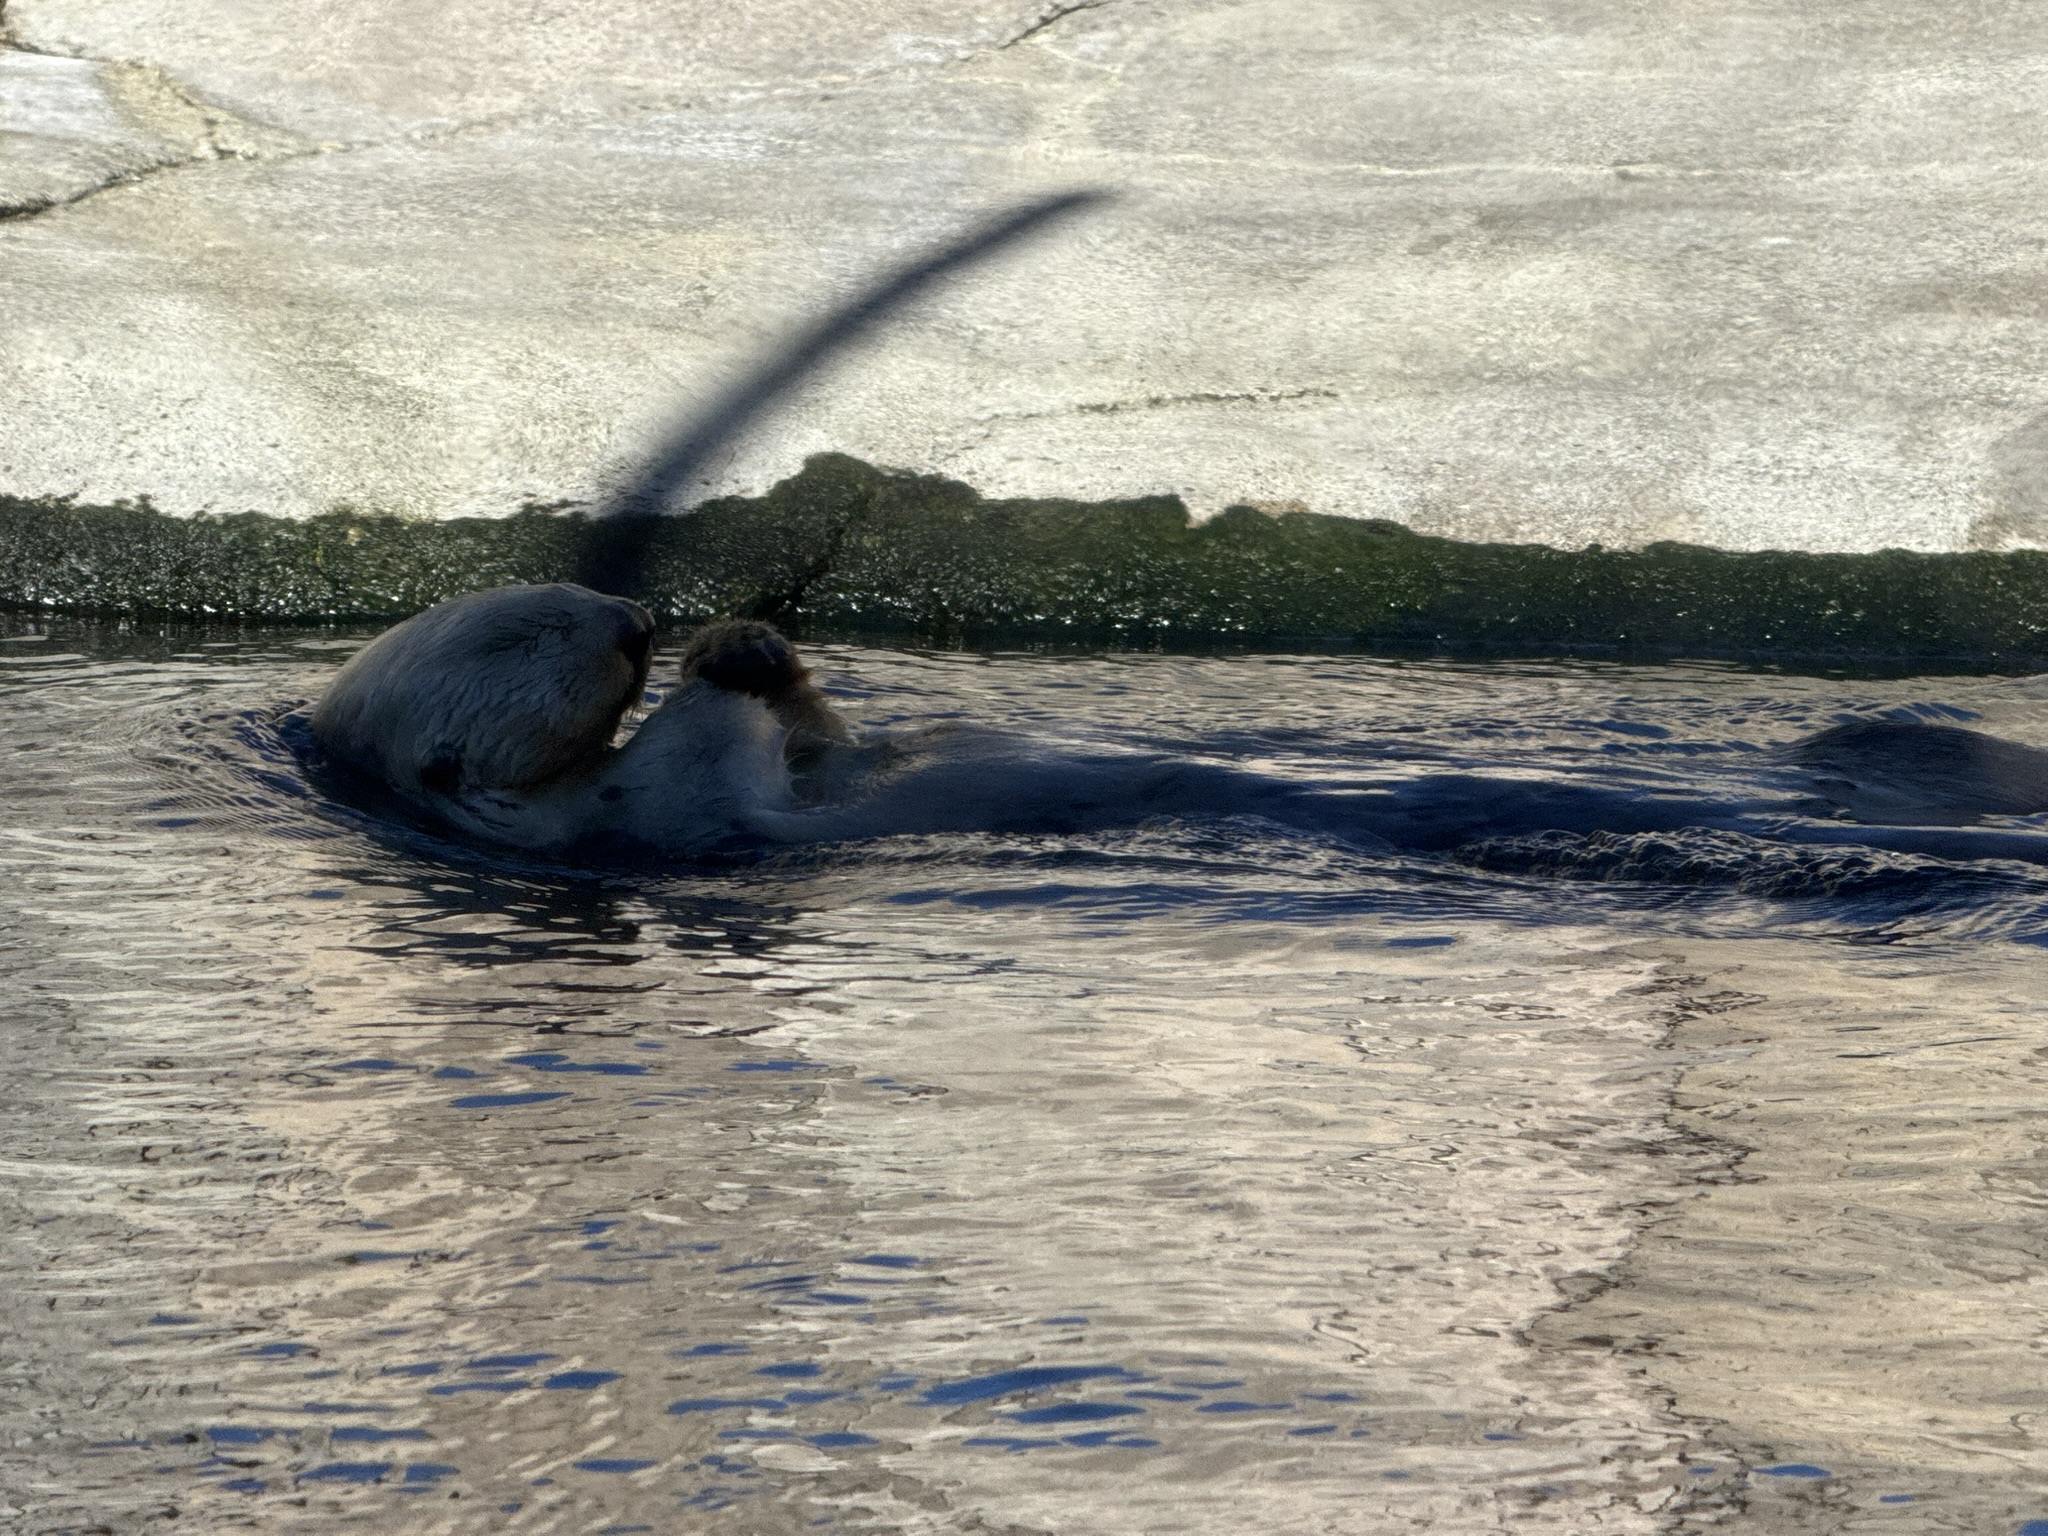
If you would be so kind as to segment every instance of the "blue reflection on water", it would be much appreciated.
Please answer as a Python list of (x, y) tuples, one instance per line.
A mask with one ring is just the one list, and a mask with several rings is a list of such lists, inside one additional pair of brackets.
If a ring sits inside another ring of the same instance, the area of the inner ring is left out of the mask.
[(380, 1481), (392, 1470), (393, 1464), (388, 1462), (335, 1462), (298, 1474), (301, 1482), (322, 1481), (335, 1481), (353, 1483), (372, 1483)]
[(543, 1383), (544, 1387), (551, 1390), (590, 1390), (621, 1378), (620, 1373), (600, 1370), (565, 1371), (549, 1377)]
[(1027, 1424), (1094, 1421), (1143, 1413), (1144, 1409), (1132, 1404), (1088, 1402), (1055, 1404), (1017, 1412), (1011, 1416), (1015, 1422)]
[(666, 1411), (673, 1416), (701, 1412), (716, 1412), (734, 1409), (761, 1409), (778, 1412), (787, 1406), (781, 1399), (757, 1398), (748, 1399), (728, 1398), (682, 1399), (671, 1404)]
[(217, 1426), (207, 1429), (206, 1434), (213, 1443), (224, 1445), (250, 1445), (262, 1443), (280, 1432), (276, 1429), (239, 1426)]
[(921, 1400), (928, 1405), (954, 1405), (988, 1400), (1008, 1395), (1091, 1379), (1136, 1379), (1124, 1367), (1110, 1365), (1028, 1367), (937, 1385), (927, 1390)]
[(651, 1069), (647, 1063), (624, 1063), (610, 1062), (580, 1063), (559, 1052), (533, 1052), (508, 1057), (504, 1060), (509, 1064), (546, 1072), (631, 1076), (644, 1075)]

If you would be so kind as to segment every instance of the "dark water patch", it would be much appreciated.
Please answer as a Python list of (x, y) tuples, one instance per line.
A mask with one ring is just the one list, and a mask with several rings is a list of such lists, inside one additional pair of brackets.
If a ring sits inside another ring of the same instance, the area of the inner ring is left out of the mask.
[(464, 1096), (450, 1101), (451, 1106), (458, 1109), (481, 1110), (524, 1107), (570, 1097), (564, 1092), (525, 1092), (521, 1093), (488, 1094)]
[[(2048, 877), (2038, 867), (1977, 857), (1973, 829), (1913, 829), (1925, 853), (1850, 846), (1801, 846), (1719, 829), (1685, 828), (1666, 833), (1551, 832), (1482, 841), (1457, 850), (1456, 859), (1467, 867), (1514, 877), (1595, 885), (1700, 923), (1728, 917), (1771, 915), (1774, 921), (1812, 922), (1846, 939), (1885, 943), (1940, 929), (1966, 936), (2036, 944), (2048, 938)], [(1720, 912), (1698, 900), (1701, 891), (1717, 891), (1737, 904)], [(1893, 829), (1869, 829), (1874, 840)]]
[[(1470, 543), (1419, 535), (1391, 522), (1234, 508), (1198, 526), (1172, 496), (1119, 502), (989, 501), (954, 480), (884, 472), (840, 455), (822, 455), (759, 498), (724, 498), (649, 525), (643, 597), (672, 623), (742, 612), (817, 634), (892, 637), (939, 645), (1076, 644), (1186, 649), (1258, 642), (1313, 649), (1371, 648), (1745, 657), (1811, 665), (1944, 663), (2011, 672), (2048, 667), (2048, 553), (1878, 554), (1733, 553), (1664, 542), (1636, 552)], [(300, 522), (253, 514), (176, 518), (142, 505), (104, 507), (0, 497), (0, 606), (31, 612), (329, 623), (396, 619), (468, 590), (564, 578), (578, 568), (597, 526), (581, 515), (527, 508), (500, 519), (426, 520), (340, 510)]]
[(393, 1470), (393, 1464), (386, 1462), (337, 1462), (314, 1468), (299, 1474), (299, 1482), (339, 1482), (363, 1484), (379, 1482)]
[(620, 1076), (645, 1074), (651, 1069), (643, 1063), (593, 1062), (577, 1062), (559, 1052), (533, 1052), (504, 1058), (508, 1064), (545, 1072), (580, 1073)]
[(1145, 1413), (1143, 1408), (1128, 1403), (1078, 1402), (1053, 1404), (1038, 1408), (1025, 1410), (1009, 1415), (1016, 1422), (1026, 1424), (1075, 1422), (1088, 1422)]
[[(1752, 895), (1777, 898), (1874, 896), (1911, 901), (1958, 894), (1957, 884), (1973, 884), (1970, 874), (1913, 856), (1868, 849), (1791, 847), (1732, 831), (1684, 827), (1668, 832), (1631, 833), (1554, 831), (1482, 841), (1457, 850), (1458, 861), (1478, 869), (1543, 878), (1731, 888)], [(1979, 876), (1977, 883), (2003, 884), (1999, 876)]]
[(698, 1398), (679, 1400), (669, 1405), (666, 1411), (673, 1415), (701, 1413), (716, 1413), (742, 1409), (751, 1410), (782, 1411), (786, 1405), (781, 1399), (767, 1398)]
[(1027, 1367), (935, 1385), (923, 1394), (922, 1401), (927, 1405), (954, 1406), (997, 1399), (1088, 1380), (1129, 1379), (1131, 1375), (1124, 1368), (1112, 1365)]

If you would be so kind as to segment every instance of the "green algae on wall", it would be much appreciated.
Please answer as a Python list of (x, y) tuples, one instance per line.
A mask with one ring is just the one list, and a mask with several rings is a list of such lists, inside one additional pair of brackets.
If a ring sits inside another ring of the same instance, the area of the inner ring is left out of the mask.
[[(1884, 664), (1954, 664), (2020, 671), (2048, 668), (2048, 553), (1876, 554), (1734, 553), (1666, 543), (1631, 552), (1470, 543), (1419, 535), (1393, 523), (1236, 508), (1196, 526), (1175, 497), (1099, 503), (985, 500), (954, 480), (882, 471), (845, 456), (821, 455), (760, 498), (726, 497), (651, 525), (646, 601), (672, 623), (743, 612), (797, 629), (955, 645), (1070, 643), (1202, 648), (1233, 644), (1720, 656)], [(433, 521), (339, 511), (301, 522), (253, 514), (177, 518), (147, 509), (0, 498), (0, 604), (17, 610), (153, 617), (235, 617), (279, 623), (392, 620), (468, 589), (564, 577), (592, 527), (581, 514), (527, 509), (504, 518)]]

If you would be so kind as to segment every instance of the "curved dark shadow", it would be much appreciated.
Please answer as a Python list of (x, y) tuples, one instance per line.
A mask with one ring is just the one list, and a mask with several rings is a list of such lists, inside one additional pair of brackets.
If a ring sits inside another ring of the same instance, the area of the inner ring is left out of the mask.
[(631, 485), (598, 510), (584, 538), (573, 580), (597, 591), (635, 598), (643, 594), (648, 544), (668, 502), (709, 454), (839, 348), (946, 276), (1013, 245), (1064, 216), (1106, 201), (1110, 193), (1086, 188), (1040, 199), (1003, 214), (950, 244), (905, 265), (797, 334), (753, 371), (733, 383), (666, 443)]

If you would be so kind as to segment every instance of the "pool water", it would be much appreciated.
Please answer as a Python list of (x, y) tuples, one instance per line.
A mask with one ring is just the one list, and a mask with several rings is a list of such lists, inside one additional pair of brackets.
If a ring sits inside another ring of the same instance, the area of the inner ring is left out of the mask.
[(2048, 1531), (2048, 1108), (2048, 868), (1662, 826), (1604, 834), (1588, 806), (1776, 803), (1779, 745), (1847, 717), (1954, 719), (2048, 745), (2048, 681), (1791, 678), (1702, 665), (1400, 662), (1364, 657), (972, 656), (823, 646), (812, 657), (845, 711), (875, 730), (958, 718), (1076, 751), (1185, 759), (1351, 805), (1400, 801), (1408, 841), (1355, 816), (1159, 815), (1077, 831), (924, 833), (656, 870), (574, 869), (459, 845), (327, 797), (292, 719), (363, 635), (15, 623), (1, 643), (1, 1083), (11, 1135), (0, 1182), (0, 1504), (20, 1531), (795, 1532)]

